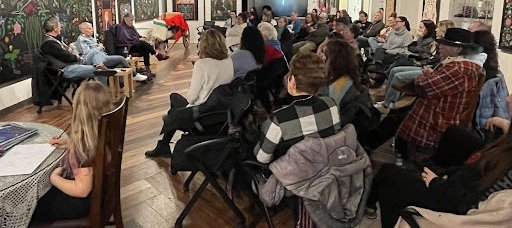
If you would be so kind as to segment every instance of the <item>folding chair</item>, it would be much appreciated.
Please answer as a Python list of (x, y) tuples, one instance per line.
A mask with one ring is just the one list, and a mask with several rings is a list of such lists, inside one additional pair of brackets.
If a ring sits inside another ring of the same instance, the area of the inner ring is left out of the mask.
[[(214, 188), (217, 191), (223, 200), (236, 215), (239, 218), (238, 227), (245, 227), (245, 217), (223, 189), (215, 178), (215, 174), (224, 171), (231, 171), (241, 159), (238, 158), (241, 156), (240, 150), (241, 140), (241, 127), (239, 127), (245, 115), (250, 108), (252, 104), (250, 97), (245, 94), (236, 94), (232, 105), (227, 112), (229, 128), (229, 134), (226, 136), (206, 136), (210, 139), (201, 142), (189, 147), (184, 151), (184, 155), (193, 165), (189, 167), (189, 171), (196, 172), (200, 172), (204, 174), (205, 178), (193, 196), (175, 222), (175, 227), (182, 227), (183, 221), (206, 188), (210, 183)], [(187, 180), (186, 184), (188, 185), (191, 181)]]

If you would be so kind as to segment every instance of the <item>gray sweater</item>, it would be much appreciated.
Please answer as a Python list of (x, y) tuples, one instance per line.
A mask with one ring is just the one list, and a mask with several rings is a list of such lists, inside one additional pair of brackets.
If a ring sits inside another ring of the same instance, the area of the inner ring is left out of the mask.
[(383, 46), (384, 49), (386, 49), (386, 53), (393, 54), (399, 54), (407, 52), (407, 46), (413, 42), (413, 38), (409, 31), (405, 28), (401, 29), (403, 30), (398, 31), (394, 29), (390, 32), (387, 39), (385, 44)]

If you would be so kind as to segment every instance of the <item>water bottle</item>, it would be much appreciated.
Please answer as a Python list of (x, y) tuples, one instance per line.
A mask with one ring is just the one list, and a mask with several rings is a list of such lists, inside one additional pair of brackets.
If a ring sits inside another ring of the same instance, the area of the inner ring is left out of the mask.
[(403, 156), (399, 153), (397, 153), (396, 156), (395, 165), (399, 167), (404, 168), (403, 164), (403, 160), (401, 156)]
[(128, 55), (128, 51), (127, 47), (124, 47), (123, 54), (123, 56), (127, 57)]

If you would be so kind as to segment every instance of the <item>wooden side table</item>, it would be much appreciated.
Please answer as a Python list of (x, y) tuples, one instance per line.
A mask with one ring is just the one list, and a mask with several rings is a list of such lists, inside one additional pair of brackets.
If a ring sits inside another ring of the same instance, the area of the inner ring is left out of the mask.
[(127, 59), (130, 65), (134, 72), (135, 70), (136, 72), (136, 70), (138, 66), (139, 60), (140, 62), (140, 57), (132, 57), (134, 56), (131, 57)]
[(117, 72), (115, 75), (108, 78), (109, 82), (109, 86), (111, 91), (111, 93), (114, 98), (118, 98), (119, 97), (121, 88), (120, 87), (120, 77), (123, 77), (124, 81), (124, 92), (125, 96), (130, 97), (132, 96), (134, 91), (133, 74), (133, 68), (114, 68)]

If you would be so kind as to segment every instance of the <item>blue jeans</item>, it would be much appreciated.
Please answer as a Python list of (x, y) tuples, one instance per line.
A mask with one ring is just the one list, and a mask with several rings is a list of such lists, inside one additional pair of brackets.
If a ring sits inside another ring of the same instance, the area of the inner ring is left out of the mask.
[(384, 100), (384, 106), (389, 107), (391, 103), (395, 103), (400, 97), (400, 92), (392, 88), (392, 86), (402, 85), (407, 84), (411, 82), (417, 78), (422, 72), (422, 68), (413, 66), (398, 66), (400, 67), (395, 67), (391, 69), (388, 79), (386, 88), (386, 92)]
[(358, 36), (356, 39), (356, 40), (358, 44), (358, 48), (361, 49), (359, 48), (364, 48), (369, 47), (369, 43), (368, 42), (369, 38), (362, 36)]
[(129, 68), (130, 66), (129, 64), (123, 56), (117, 55), (108, 55), (105, 53), (99, 50), (96, 49), (84, 56), (85, 61), (84, 62), (85, 65), (103, 65), (110, 68), (121, 67), (125, 68)]
[(113, 68), (117, 67), (124, 68), (130, 68), (130, 66), (126, 59), (122, 56), (118, 55), (106, 55), (103, 63), (106, 67)]
[(373, 52), (374, 52), (379, 48), (383, 46), (383, 43), (380, 43), (378, 42), (376, 37), (369, 37), (367, 41), (372, 51)]
[(97, 69), (93, 66), (92, 65), (72, 64), (71, 64), (62, 69), (63, 71), (63, 76), (67, 78), (90, 78), (95, 77), (94, 73)]

